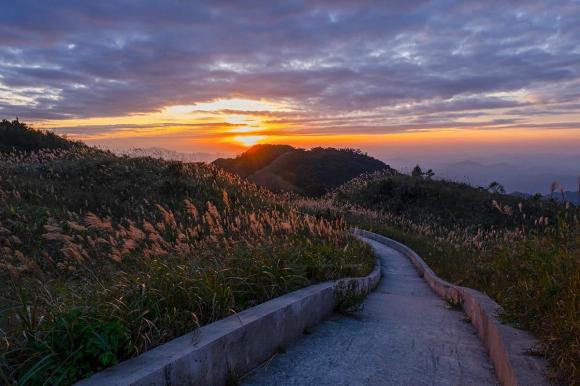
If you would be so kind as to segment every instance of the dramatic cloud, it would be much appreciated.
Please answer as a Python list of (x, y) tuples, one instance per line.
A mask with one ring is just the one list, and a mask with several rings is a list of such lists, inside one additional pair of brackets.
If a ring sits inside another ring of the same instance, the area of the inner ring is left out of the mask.
[[(531, 1), (362, 1), (358, 0), (322, 1), (99, 1), (20, 1), (3, 2), (0, 14), (0, 116), (36, 120), (63, 120), (162, 113), (168, 106), (193, 105), (219, 99), (265, 100), (291, 107), (281, 111), (251, 112), (280, 132), (325, 133), (369, 133), (468, 127), (485, 129), (511, 127), (555, 127), (577, 129), (580, 116), (580, 0)], [(88, 134), (120, 131), (118, 122), (98, 123), (86, 128)], [(81, 132), (64, 121), (62, 131)], [(127, 123), (123, 128), (132, 130), (134, 124)], [(232, 115), (231, 107), (221, 112)], [(542, 116), (541, 123), (530, 118)]]

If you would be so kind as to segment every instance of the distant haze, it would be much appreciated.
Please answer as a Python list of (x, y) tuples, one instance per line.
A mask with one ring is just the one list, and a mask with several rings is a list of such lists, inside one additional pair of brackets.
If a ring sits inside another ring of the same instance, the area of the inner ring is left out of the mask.
[(406, 154), (390, 155), (376, 150), (373, 155), (401, 171), (408, 172), (418, 163), (423, 169), (433, 169), (437, 178), (445, 178), (468, 183), (475, 186), (486, 186), (495, 181), (503, 185), (507, 193), (518, 192), (533, 194), (538, 193), (545, 194), (550, 193), (550, 187), (554, 181), (558, 183), (558, 189), (574, 192), (578, 191), (578, 180), (580, 176), (580, 152), (574, 153), (502, 153), (493, 154), (471, 153), (432, 153), (410, 152)]
[[(432, 153), (409, 151), (403, 154), (385, 149), (363, 149), (371, 155), (383, 161), (401, 172), (409, 173), (414, 166), (418, 164), (424, 169), (434, 169), (435, 177), (469, 183), (470, 185), (487, 187), (492, 182), (498, 182), (503, 185), (508, 193), (517, 192), (532, 194), (538, 193), (545, 194), (550, 193), (550, 187), (554, 181), (558, 183), (558, 191), (561, 187), (566, 191), (574, 192), (578, 190), (578, 181), (580, 174), (580, 154), (568, 153), (561, 154), (549, 153), (527, 154), (495, 154), (491, 155), (459, 153)], [(158, 147), (148, 148), (114, 149), (114, 153), (132, 156), (149, 156), (171, 160), (187, 162), (211, 162), (218, 158), (226, 158), (235, 156), (240, 153), (216, 153), (180, 152)]]
[[(535, 163), (531, 160), (520, 159), (507, 156), (504, 158), (510, 161), (495, 162), (491, 160), (477, 160), (471, 159), (454, 162), (433, 161), (424, 163), (424, 168), (432, 168), (435, 172), (437, 177), (455, 180), (468, 183), (475, 186), (486, 186), (495, 181), (501, 183), (505, 188), (507, 192), (540, 193), (545, 194), (549, 193), (551, 184), (556, 181), (559, 187), (569, 191), (574, 191), (578, 189), (578, 177), (580, 173), (577, 166), (579, 162), (577, 156), (561, 157), (554, 156), (554, 159), (544, 163)], [(413, 164), (399, 159), (391, 159), (391, 165), (403, 170), (410, 170)]]

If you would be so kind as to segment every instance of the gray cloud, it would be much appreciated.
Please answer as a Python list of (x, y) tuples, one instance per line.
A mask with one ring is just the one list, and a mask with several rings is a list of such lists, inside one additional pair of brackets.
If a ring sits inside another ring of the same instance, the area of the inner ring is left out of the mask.
[[(345, 117), (348, 113), (368, 112), (368, 125), (380, 131), (386, 119), (405, 120), (429, 128), (437, 118), (415, 118), (421, 116), (439, 114), (439, 120), (458, 118), (458, 111), (469, 117), (498, 109), (554, 115), (578, 112), (580, 73), (580, 2), (576, 0), (534, 1), (394, 1), (390, 2), (339, 0), (266, 2), (262, 1), (239, 2), (125, 1), (96, 2), (23, 0), (4, 3), (0, 15), (0, 83), (17, 95), (31, 99), (28, 105), (0, 97), (0, 114), (31, 119), (110, 116), (156, 111), (168, 105), (187, 104), (228, 97), (280, 99), (301, 107), (302, 119), (313, 120), (325, 115)], [(522, 90), (534, 97), (533, 101), (515, 99), (508, 94)], [(395, 122), (397, 129), (405, 125)]]

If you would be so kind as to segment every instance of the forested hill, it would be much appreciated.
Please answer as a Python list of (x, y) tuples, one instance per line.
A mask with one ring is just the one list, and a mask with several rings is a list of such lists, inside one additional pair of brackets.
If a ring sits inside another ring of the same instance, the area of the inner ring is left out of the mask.
[(79, 142), (70, 141), (51, 132), (36, 130), (17, 120), (12, 121), (2, 120), (0, 123), (0, 152), (13, 151), (11, 150), (24, 151), (34, 151), (42, 149), (49, 149), (53, 150), (58, 149), (67, 150), (76, 147), (85, 147), (85, 145)]
[(290, 191), (309, 196), (320, 196), (361, 174), (374, 172), (380, 170), (396, 174), (396, 171), (384, 163), (357, 150), (347, 149), (323, 148), (319, 147), (308, 150), (301, 149), (286, 145), (256, 145), (237, 157), (228, 159), (223, 158), (213, 161), (215, 165), (230, 172), (235, 173), (269, 189), (276, 191)]

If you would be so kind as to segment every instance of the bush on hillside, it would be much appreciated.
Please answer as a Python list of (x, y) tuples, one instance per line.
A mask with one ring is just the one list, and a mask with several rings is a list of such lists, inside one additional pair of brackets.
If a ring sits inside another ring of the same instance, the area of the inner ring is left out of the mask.
[(48, 131), (42, 131), (36, 130), (17, 120), (12, 121), (2, 120), (0, 123), (0, 152), (4, 152), (16, 150), (19, 151), (34, 151), (42, 149), (70, 149), (76, 146), (83, 146), (79, 143), (73, 142)]

